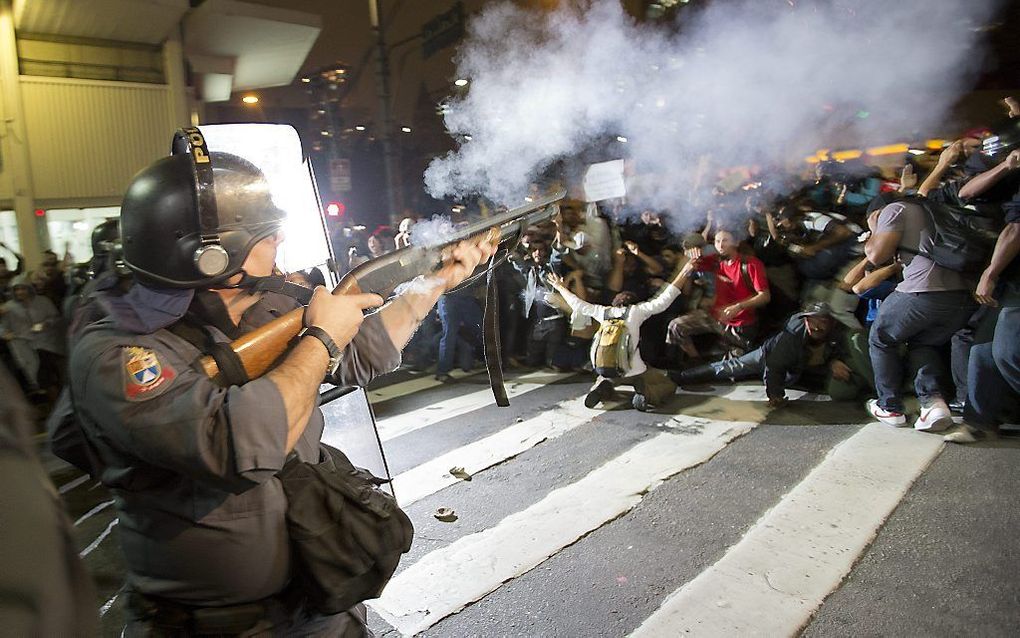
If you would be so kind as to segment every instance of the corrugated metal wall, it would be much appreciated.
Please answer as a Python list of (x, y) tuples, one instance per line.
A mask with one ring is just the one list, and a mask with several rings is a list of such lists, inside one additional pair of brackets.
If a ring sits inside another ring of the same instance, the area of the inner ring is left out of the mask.
[(157, 158), (168, 153), (171, 136), (178, 124), (173, 121), (169, 88), (164, 85), (157, 85), (21, 76), (21, 83), (36, 201), (119, 197), (134, 174)]

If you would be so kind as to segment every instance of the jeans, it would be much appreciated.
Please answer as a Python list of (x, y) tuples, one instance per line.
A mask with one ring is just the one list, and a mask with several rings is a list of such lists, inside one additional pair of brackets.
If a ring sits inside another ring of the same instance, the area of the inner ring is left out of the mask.
[(461, 327), (465, 328), (471, 335), (468, 341), (470, 346), (474, 347), (482, 343), (482, 310), (475, 298), (455, 295), (443, 295), (439, 300), (437, 309), (442, 325), (442, 330), (439, 347), (439, 359), (437, 367), (437, 374), (448, 374), (453, 367), (458, 338)]
[(1002, 421), (1004, 413), (1020, 398), (1020, 307), (1007, 307), (1000, 312), (992, 343), (975, 345), (971, 348), (968, 372), (968, 395), (964, 414), (966, 422), (973, 427), (993, 431)]
[(900, 391), (903, 376), (904, 358), (899, 349), (900, 344), (906, 343), (908, 355), (919, 367), (914, 384), (916, 393), (922, 403), (942, 398), (941, 382), (946, 372), (939, 349), (947, 345), (954, 333), (964, 327), (975, 310), (976, 304), (968, 292), (963, 290), (919, 293), (906, 293), (894, 291), (882, 304), (869, 336), (869, 349), (874, 372), (879, 406), (889, 411), (904, 412)]
[(761, 378), (764, 371), (764, 355), (761, 348), (757, 348), (741, 356), (694, 367), (683, 370), (677, 378), (682, 383), (698, 383), (713, 380), (728, 380), (733, 381), (751, 378)]

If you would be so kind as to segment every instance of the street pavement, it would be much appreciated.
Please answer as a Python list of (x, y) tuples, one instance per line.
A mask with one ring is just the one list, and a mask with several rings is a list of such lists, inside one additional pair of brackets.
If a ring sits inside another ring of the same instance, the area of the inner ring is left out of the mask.
[[(627, 387), (610, 403), (591, 410), (582, 405), (591, 377), (541, 371), (507, 375), (511, 407), (495, 407), (484, 373), (460, 374), (448, 385), (403, 371), (368, 389), (398, 498), (416, 526), (415, 542), (380, 599), (368, 602), (371, 628), (380, 636), (782, 636), (1012, 636), (1020, 634), (1020, 512), (1014, 497), (1020, 482), (1020, 441), (1013, 439), (967, 447), (944, 445), (939, 436), (870, 423), (861, 406), (797, 391), (790, 406), (770, 411), (760, 385), (704, 386), (679, 394), (668, 404), (646, 414), (630, 409)], [(75, 526), (77, 545), (97, 583), (104, 635), (119, 636), (124, 617), (118, 592), (124, 577), (114, 508), (107, 492), (69, 467), (51, 464), (54, 483), (60, 488)], [(342, 435), (338, 404), (325, 405), (328, 438)], [(433, 516), (440, 507), (455, 510), (456, 520), (444, 523)]]

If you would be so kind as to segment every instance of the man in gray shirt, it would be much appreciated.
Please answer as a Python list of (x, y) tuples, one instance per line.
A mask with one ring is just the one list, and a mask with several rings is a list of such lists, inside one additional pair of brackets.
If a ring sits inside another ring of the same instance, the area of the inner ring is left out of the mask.
[(944, 268), (918, 252), (933, 245), (933, 228), (928, 212), (918, 203), (906, 200), (891, 203), (869, 215), (868, 223), (872, 233), (865, 247), (865, 253), (871, 263), (881, 265), (897, 257), (904, 265), (903, 280), (883, 303), (869, 336), (869, 344), (878, 398), (868, 402), (867, 409), (881, 422), (898, 427), (907, 425), (900, 393), (904, 364), (901, 346), (905, 344), (912, 364), (918, 368), (914, 387), (922, 407), (914, 428), (925, 431), (941, 431), (952, 425), (951, 412), (942, 396), (941, 381), (946, 377), (940, 349), (948, 344), (953, 334), (965, 326), (977, 305), (970, 296), (974, 284), (960, 273)]

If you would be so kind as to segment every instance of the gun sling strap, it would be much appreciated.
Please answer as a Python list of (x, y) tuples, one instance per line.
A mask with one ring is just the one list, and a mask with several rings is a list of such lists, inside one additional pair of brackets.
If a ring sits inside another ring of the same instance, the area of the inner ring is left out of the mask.
[[(490, 384), (497, 406), (509, 407), (509, 400), (506, 392), (501, 361), (501, 344), (498, 314), (498, 289), (496, 275), (496, 269), (505, 262), (518, 247), (526, 229), (522, 222), (510, 237), (503, 254), (497, 258), (496, 253), (492, 256), (485, 271), (487, 290), (483, 318), (483, 351)], [(478, 273), (470, 277), (449, 292), (454, 292), (474, 283), (484, 273)]]

